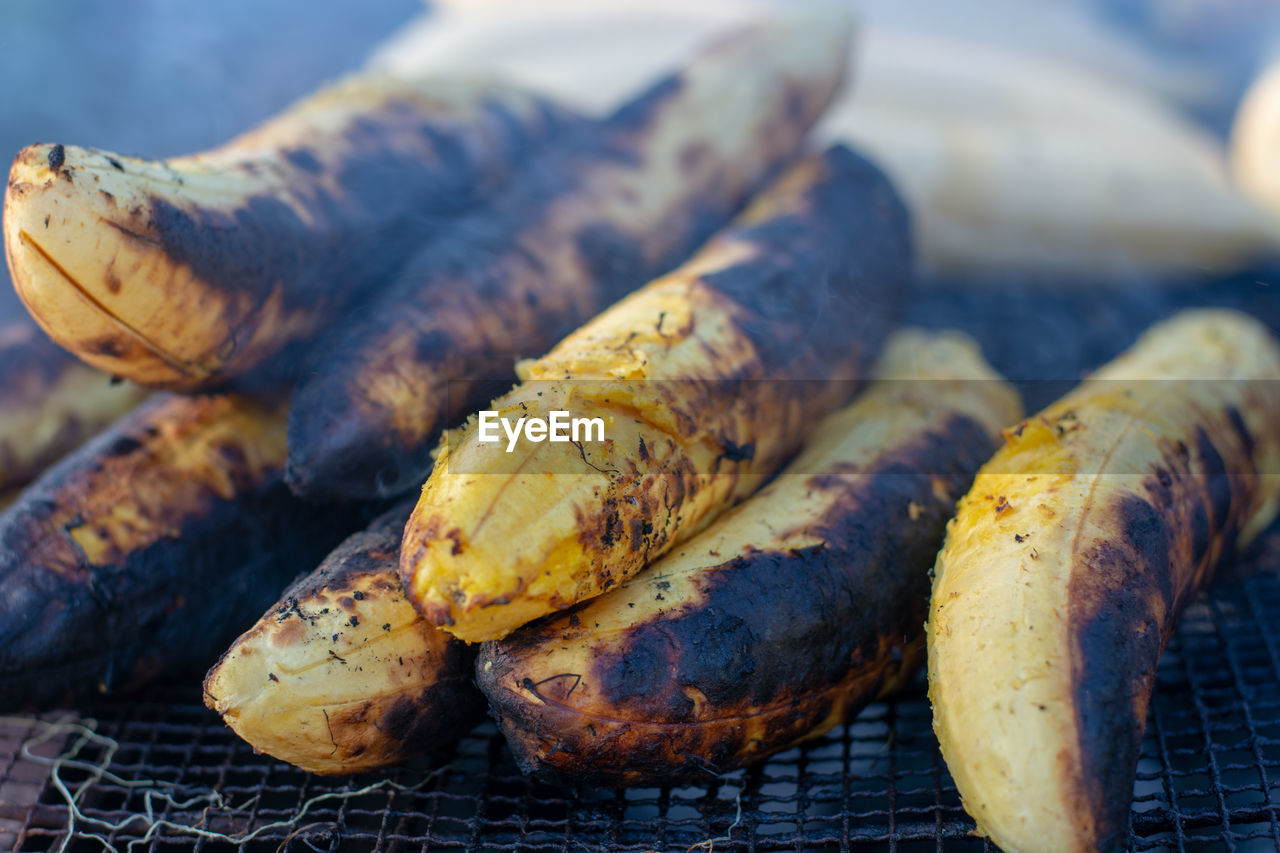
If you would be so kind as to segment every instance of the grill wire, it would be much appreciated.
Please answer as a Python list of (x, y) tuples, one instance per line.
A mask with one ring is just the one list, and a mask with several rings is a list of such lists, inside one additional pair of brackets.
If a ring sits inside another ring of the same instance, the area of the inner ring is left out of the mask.
[[(21, 746), (39, 740), (36, 718), (12, 718), (0, 725), (0, 847), (8, 839), (20, 851), (130, 849), (211, 851), (235, 849), (228, 841), (179, 832), (165, 824), (150, 835), (139, 815), (236, 837), (262, 830), (244, 849), (294, 851), (512, 850), (519, 851), (692, 850), (716, 851), (993, 849), (975, 835), (933, 737), (922, 677), (897, 699), (868, 706), (853, 722), (753, 768), (728, 774), (703, 787), (633, 789), (625, 792), (551, 787), (524, 779), (491, 722), (485, 722), (447, 752), (385, 773), (341, 779), (315, 777), (251, 750), (203, 706), (194, 687), (160, 687), (128, 700), (105, 700), (79, 710), (119, 745), (106, 775), (87, 785), (77, 801), (82, 816), (75, 834), (67, 837), (68, 807), (50, 781), (48, 761), (23, 757)], [(1231, 850), (1280, 849), (1280, 527), (1278, 523), (1245, 553), (1230, 573), (1189, 606), (1159, 664), (1131, 811), (1130, 843), (1133, 850), (1223, 848)], [(1150, 322), (1186, 304), (1223, 304), (1241, 307), (1280, 328), (1280, 302), (1264, 279), (1251, 276), (1205, 288), (1158, 290), (1135, 287), (1100, 298), (1098, 292), (1031, 288), (1018, 281), (985, 283), (978, 296), (954, 287), (916, 295), (908, 320), (926, 325), (965, 327), (978, 335), (995, 367), (1020, 380), (1029, 408), (1038, 408), (1064, 389), (1060, 383), (1114, 355)], [(92, 741), (75, 757), (90, 766), (107, 758), (106, 742)], [(58, 771), (72, 792), (91, 776), (77, 764)], [(167, 800), (130, 780), (166, 782)], [(72, 735), (31, 753), (49, 756), (77, 739)], [(196, 796), (212, 792), (233, 808), (211, 806)]]

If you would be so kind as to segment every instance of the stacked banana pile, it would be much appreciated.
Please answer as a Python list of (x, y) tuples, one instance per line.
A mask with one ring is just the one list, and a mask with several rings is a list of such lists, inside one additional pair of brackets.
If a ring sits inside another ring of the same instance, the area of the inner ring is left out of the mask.
[[(1016, 394), (962, 334), (892, 329), (912, 279), (911, 224), (893, 185), (872, 163), (840, 144), (816, 153), (805, 142), (844, 81), (850, 31), (845, 19), (825, 14), (766, 21), (721, 39), (604, 119), (592, 119), (494, 80), (351, 78), (216, 150), (158, 163), (58, 143), (25, 148), (10, 172), (4, 215), (5, 252), (19, 295), (39, 325), (87, 368), (23, 328), (0, 334), (0, 398), (11, 413), (0, 436), (0, 491), (26, 487), (0, 518), (0, 707), (42, 707), (208, 667), (205, 701), (254, 747), (316, 773), (351, 773), (398, 763), (460, 737), (489, 706), (524, 770), (560, 779), (613, 785), (704, 780), (823, 733), (910, 678), (927, 654), (936, 730), (968, 810), (1003, 848), (1121, 846), (1155, 664), (1181, 607), (1280, 507), (1280, 344), (1254, 319), (1224, 311), (1191, 311), (1162, 323), (1059, 402), (1025, 420)], [(485, 443), (476, 410), (534, 417), (561, 410), (603, 421), (604, 441)]]

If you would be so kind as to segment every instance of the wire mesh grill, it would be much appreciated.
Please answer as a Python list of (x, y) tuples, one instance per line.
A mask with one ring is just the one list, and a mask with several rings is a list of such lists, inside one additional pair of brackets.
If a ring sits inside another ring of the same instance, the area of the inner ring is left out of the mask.
[[(40, 726), (34, 719), (6, 723), (0, 742), (0, 838), (7, 832), (21, 851), (124, 849), (226, 850), (232, 845), (209, 832), (240, 838), (257, 829), (247, 849), (351, 851), (474, 850), (559, 851), (703, 849), (724, 851), (990, 849), (973, 831), (930, 729), (930, 712), (920, 680), (898, 700), (871, 705), (854, 721), (829, 735), (703, 787), (613, 791), (553, 788), (523, 779), (492, 724), (485, 722), (447, 753), (386, 773), (338, 780), (314, 777), (250, 750), (187, 690), (161, 688), (132, 701), (105, 702), (84, 712), (97, 720), (97, 732), (119, 743), (106, 776), (83, 786), (76, 832), (68, 838), (68, 802), (48, 778), (50, 749), (32, 745), (22, 756), (18, 742), (35, 743)], [(1257, 571), (1243, 580), (1223, 580), (1188, 609), (1160, 663), (1130, 818), (1133, 849), (1200, 849), (1207, 841), (1228, 849), (1280, 849), (1280, 532), (1279, 527), (1248, 554), (1242, 564)], [(78, 790), (107, 756), (108, 742), (93, 741), (79, 751), (80, 764), (58, 768), (69, 793)], [(13, 794), (25, 784), (32, 795), (25, 803)], [(74, 733), (57, 744), (65, 752), (78, 739)]]

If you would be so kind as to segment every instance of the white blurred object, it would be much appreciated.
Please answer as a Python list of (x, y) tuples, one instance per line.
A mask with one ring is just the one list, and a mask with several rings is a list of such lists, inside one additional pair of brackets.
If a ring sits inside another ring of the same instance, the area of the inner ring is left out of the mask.
[[(1207, 103), (1222, 93), (1223, 83), (1201, 69), (1156, 58), (1076, 5), (1032, 0), (870, 0), (856, 7), (863, 14), (850, 85), (818, 133), (823, 140), (845, 140), (872, 156), (894, 178), (913, 212), (922, 270), (934, 274), (1013, 269), (1104, 279), (1152, 271), (1230, 271), (1280, 253), (1280, 220), (1237, 192), (1226, 174), (1224, 145), (1174, 107)], [(747, 0), (611, 2), (564, 0), (522, 4), (491, 0), (441, 0), (427, 18), (412, 25), (372, 58), (371, 67), (403, 73), (484, 71), (501, 73), (591, 112), (603, 113), (661, 73), (678, 65), (702, 41), (754, 17), (784, 12), (802, 4)]]
[(1248, 90), (1238, 110), (1231, 133), (1230, 163), (1233, 177), (1241, 192), (1280, 215), (1280, 60), (1276, 60), (1260, 74)]
[(845, 140), (866, 151), (892, 175), (916, 216), (916, 234), (924, 270), (941, 273), (1020, 269), (1084, 276), (1196, 269), (1228, 271), (1280, 252), (1280, 223), (1232, 189), (1219, 141), (1137, 84), (1024, 51), (895, 29), (867, 27), (858, 59), (858, 86), (832, 110), (820, 132), (825, 138)]

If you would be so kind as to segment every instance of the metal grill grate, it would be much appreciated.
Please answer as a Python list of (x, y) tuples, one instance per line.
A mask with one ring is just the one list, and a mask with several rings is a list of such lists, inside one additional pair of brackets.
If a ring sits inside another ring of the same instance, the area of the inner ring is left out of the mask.
[[(341, 780), (317, 778), (252, 752), (188, 691), (157, 690), (134, 702), (111, 702), (85, 710), (97, 720), (97, 731), (119, 742), (107, 776), (87, 785), (78, 803), (85, 817), (66, 850), (98, 850), (104, 841), (117, 849), (225, 851), (231, 844), (163, 825), (150, 836), (140, 815), (238, 837), (259, 828), (248, 849), (424, 851), (436, 849), (550, 851), (715, 849), (721, 851), (842, 850), (882, 846), (892, 850), (989, 849), (973, 832), (931, 733), (929, 708), (919, 681), (905, 697), (868, 707), (852, 724), (753, 769), (732, 774), (707, 787), (611, 791), (550, 788), (522, 778), (492, 725), (485, 722), (447, 754), (388, 773)], [(1135, 850), (1197, 848), (1210, 841), (1231, 849), (1280, 849), (1280, 532), (1279, 527), (1245, 557), (1259, 572), (1242, 581), (1223, 581), (1188, 610), (1161, 661), (1135, 792), (1130, 841)], [(0, 729), (0, 839), (8, 828), (19, 851), (58, 850), (66, 839), (67, 802), (49, 781), (48, 763), (17, 755), (17, 741), (35, 742), (39, 723), (17, 720)], [(106, 742), (83, 746), (77, 758), (94, 766), (106, 759)], [(91, 772), (78, 764), (58, 770), (72, 792)], [(26, 804), (13, 798), (24, 780), (40, 779)], [(155, 786), (132, 786), (141, 779), (163, 782), (170, 799), (158, 798)], [(236, 809), (212, 806), (199, 796), (214, 793)], [(82, 738), (73, 734), (59, 739), (64, 752)]]

